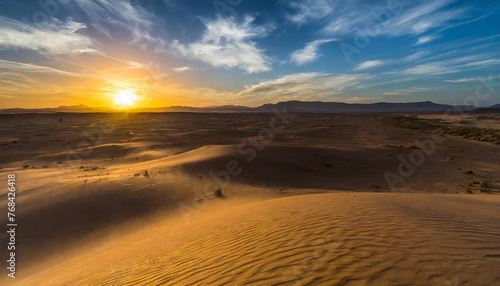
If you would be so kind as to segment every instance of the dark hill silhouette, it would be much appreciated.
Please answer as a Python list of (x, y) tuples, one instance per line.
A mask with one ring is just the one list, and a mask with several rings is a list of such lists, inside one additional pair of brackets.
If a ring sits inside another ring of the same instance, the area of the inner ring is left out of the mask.
[[(281, 110), (286, 107), (289, 112), (325, 112), (340, 113), (363, 112), (438, 112), (449, 111), (470, 110), (479, 109), (472, 106), (438, 104), (429, 101), (404, 103), (391, 103), (383, 102), (367, 104), (348, 103), (338, 102), (304, 101), (288, 101), (273, 104), (269, 103), (256, 107), (252, 107), (232, 105), (201, 107), (178, 106), (151, 108), (139, 108), (128, 110), (131, 112), (197, 112), (201, 113), (206, 112), (272, 112), (274, 108)], [(75, 105), (73, 106), (62, 106), (55, 108), (29, 109), (16, 108), (6, 109), (0, 109), (0, 113), (4, 114), (27, 113), (58, 113), (56, 112), (68, 113), (122, 112), (111, 108), (91, 108), (84, 105)], [(500, 108), (500, 104), (489, 107), (488, 109)]]
[(382, 102), (370, 104), (353, 104), (334, 102), (323, 102), (317, 101), (313, 102), (293, 101), (286, 102), (281, 102), (274, 104), (265, 104), (256, 108), (259, 111), (270, 111), (274, 108), (281, 109), (286, 106), (288, 111), (295, 112), (425, 112), (455, 110), (468, 110), (475, 109), (471, 106), (455, 106), (442, 104), (438, 104), (428, 101), (422, 102), (400, 103), (392, 103)]

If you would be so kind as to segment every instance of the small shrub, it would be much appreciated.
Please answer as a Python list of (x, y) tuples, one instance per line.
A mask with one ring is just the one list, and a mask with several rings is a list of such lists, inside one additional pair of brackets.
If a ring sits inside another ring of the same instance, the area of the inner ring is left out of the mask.
[(492, 191), (487, 188), (482, 187), (481, 189), (480, 187), (480, 192), (483, 193), (492, 193), (490, 192)]
[(96, 166), (92, 167), (89, 167), (83, 170), (86, 171), (94, 171), (100, 169)]
[(214, 193), (215, 197), (224, 197), (224, 194), (223, 196), (222, 192), (220, 188), (216, 190), (215, 191)]
[(480, 186), (481, 187), (488, 188), (491, 186), (486, 182), (482, 182)]

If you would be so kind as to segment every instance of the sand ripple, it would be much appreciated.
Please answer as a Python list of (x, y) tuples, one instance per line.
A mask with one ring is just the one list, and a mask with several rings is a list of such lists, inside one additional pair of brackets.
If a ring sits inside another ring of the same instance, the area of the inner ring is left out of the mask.
[[(68, 272), (70, 265), (46, 271), (23, 281), (26, 285), (37, 279), (51, 285), (282, 285), (500, 285), (500, 207), (500, 200), (491, 196), (469, 199), (470, 196), (401, 194), (338, 193), (291, 197), (248, 204), (242, 207), (213, 212), (187, 226), (180, 221), (176, 229), (188, 228), (204, 230), (186, 236), (176, 244), (166, 243), (179, 232), (164, 234), (165, 241), (154, 247), (148, 246), (146, 240), (125, 258), (102, 265), (95, 272), (87, 271), (88, 261), (83, 260), (73, 266), (80, 271)], [(144, 234), (161, 240), (164, 232), (160, 231)]]

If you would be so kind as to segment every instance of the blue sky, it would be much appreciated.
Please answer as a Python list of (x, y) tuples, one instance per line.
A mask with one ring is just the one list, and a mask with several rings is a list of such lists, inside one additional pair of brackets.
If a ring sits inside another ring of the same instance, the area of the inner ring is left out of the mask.
[[(1, 107), (48, 107), (81, 103), (91, 106), (113, 106), (113, 96), (122, 90), (129, 90), (137, 96), (137, 107), (152, 107), (176, 105), (202, 106), (228, 104), (255, 106), (270, 102), (297, 100), (341, 101), (350, 103), (432, 101), (440, 103), (461, 104), (467, 96), (473, 95), (481, 77), (500, 82), (500, 1), (361, 1), (318, 0), (314, 1), (203, 0), (114, 1), (94, 0), (0, 1), (0, 89)], [(500, 98), (498, 92), (479, 103), (484, 106), (500, 103)]]

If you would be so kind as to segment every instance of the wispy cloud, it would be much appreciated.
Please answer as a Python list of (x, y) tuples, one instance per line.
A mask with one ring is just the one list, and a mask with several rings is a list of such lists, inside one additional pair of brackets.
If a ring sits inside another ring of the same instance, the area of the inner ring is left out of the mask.
[(379, 66), (383, 65), (386, 63), (383, 61), (378, 59), (376, 60), (372, 60), (366, 61), (360, 64), (353, 69), (355, 70), (364, 70)]
[[(96, 48), (98, 41), (102, 41), (104, 36), (114, 41), (126, 41), (144, 47), (153, 43), (155, 51), (162, 51), (166, 45), (166, 41), (154, 35), (153, 30), (155, 23), (159, 21), (156, 16), (148, 12), (139, 5), (134, 4), (130, 1), (112, 0), (96, 0), (92, 1), (82, 0), (74, 0), (67, 3), (64, 7), (68, 19), (63, 21), (50, 17), (40, 23), (21, 22), (13, 19), (0, 16), (0, 47), (15, 47), (36, 50), (43, 53), (58, 54), (81, 53), (98, 52)], [(79, 22), (72, 20), (79, 18)]]
[(418, 65), (404, 70), (402, 73), (412, 75), (437, 75), (455, 73), (487, 66), (500, 64), (500, 59), (496, 58), (492, 58), (489, 54), (480, 54), (476, 55), (466, 56), (439, 61), (430, 62)]
[(3, 60), (0, 59), (0, 69), (6, 69), (10, 71), (15, 71), (13, 70), (24, 72), (46, 73), (50, 73), (69, 76), (77, 76), (79, 75), (71, 72), (63, 71), (58, 69), (42, 66), (26, 63), (22, 63), (18, 62)]
[(6, 93), (4, 92), (9, 92), (12, 94), (19, 93), (20, 90), (26, 91), (27, 90), (34, 90), (38, 88), (32, 79), (26, 74), (17, 72), (15, 71), (0, 72), (0, 80), (2, 88), (0, 92)]
[(416, 52), (404, 58), (403, 61), (408, 62), (410, 62), (421, 58), (427, 53), (423, 51), (418, 51), (420, 52)]
[(463, 67), (473, 67), (482, 66), (495, 65), (500, 64), (500, 59), (494, 58), (490, 58), (492, 59), (487, 59), (483, 60), (470, 62), (463, 65)]
[[(479, 77), (475, 77), (471, 78), (464, 78), (453, 80), (444, 80), (447, 82), (456, 83), (473, 82), (477, 82), (479, 81)], [(491, 80), (492, 79), (500, 78), (500, 74), (496, 75), (490, 75), (489, 79)]]
[(442, 74), (446, 73), (459, 72), (459, 70), (450, 70), (449, 68), (442, 65), (438, 63), (429, 63), (425, 64), (419, 65), (418, 66), (406, 69), (403, 73), (413, 75), (428, 74), (426, 75), (435, 74)]
[(247, 102), (253, 99), (257, 102), (271, 102), (279, 100), (291, 100), (295, 99), (308, 100), (328, 100), (332, 97), (340, 94), (347, 88), (360, 85), (362, 81), (370, 79), (371, 75), (359, 74), (343, 74), (337, 75), (325, 73), (297, 73), (283, 76), (277, 79), (264, 81), (257, 84), (246, 86), (244, 90), (237, 94), (238, 98)]
[(258, 48), (256, 43), (252, 41), (253, 38), (262, 37), (268, 33), (269, 29), (263, 26), (258, 26), (253, 24), (254, 18), (247, 16), (243, 22), (239, 23), (233, 18), (218, 18), (212, 21), (204, 20), (206, 29), (200, 41), (186, 45), (174, 41), (172, 47), (186, 57), (192, 60), (199, 60), (215, 67), (239, 68), (251, 73), (266, 71), (270, 70), (269, 61), (264, 50)]
[(459, 83), (468, 82), (477, 81), (477, 78), (462, 78), (464, 79), (450, 80), (444, 80), (447, 82), (455, 83)]
[(152, 35), (152, 28), (154, 24), (153, 20), (156, 19), (153, 14), (149, 13), (138, 5), (133, 5), (130, 1), (114, 0), (96, 0), (92, 1), (84, 0), (76, 0), (69, 6), (77, 11), (73, 12), (80, 15), (83, 14), (87, 16), (89, 24), (108, 37), (112, 39), (118, 35), (121, 37), (126, 36), (131, 41), (138, 44), (143, 44), (154, 43), (158, 45), (164, 45), (163, 41), (157, 38)]
[(295, 64), (300, 66), (301, 65), (315, 61), (315, 60), (321, 56), (322, 55), (318, 53), (319, 47), (321, 45), (330, 42), (335, 41), (335, 39), (320, 39), (322, 40), (317, 40), (307, 43), (303, 49), (300, 49), (292, 53), (291, 56), (290, 61)]
[(325, 17), (329, 14), (334, 11), (334, 2), (327, 0), (306, 0), (304, 1), (290, 1), (286, 4), (295, 11), (295, 13), (286, 15), (287, 19), (292, 22), (300, 25), (308, 22), (308, 21), (321, 19)]
[(297, 12), (292, 15), (287, 15), (287, 18), (298, 24), (303, 24), (317, 21), (321, 19), (326, 19), (327, 23), (323, 30), (327, 34), (340, 37), (340, 36), (353, 35), (361, 29), (370, 26), (370, 29), (366, 31), (371, 36), (388, 36), (419, 35), (436, 28), (440, 28), (442, 30), (448, 26), (453, 25), (453, 21), (462, 19), (467, 16), (468, 8), (456, 8), (448, 6), (456, 0), (419, 1), (411, 2), (401, 1), (395, 3), (401, 4), (398, 8), (401, 12), (393, 15), (388, 9), (386, 1), (378, 2), (371, 2), (347, 1), (341, 4), (337, 1), (333, 1), (323, 0), (324, 1), (289, 2), (288, 6)]
[(435, 89), (436, 88), (426, 87), (410, 87), (408, 88), (402, 89), (398, 89), (391, 92), (386, 92), (383, 94), (388, 95), (406, 95), (414, 93), (423, 92)]
[(76, 22), (71, 19), (64, 22), (54, 19), (36, 26), (27, 24), (13, 19), (0, 16), (0, 48), (20, 49), (18, 48), (34, 50), (41, 53), (56, 54), (64, 54), (79, 53), (82, 51), (92, 51), (92, 42), (90, 38), (80, 33), (79, 30), (85, 28), (85, 24)]
[(177, 67), (172, 69), (177, 72), (181, 72), (191, 70), (191, 68), (187, 66), (182, 66), (184, 67)]
[(427, 43), (432, 41), (438, 38), (439, 37), (433, 36), (423, 36), (419, 38), (418, 39), (416, 43), (418, 45)]

